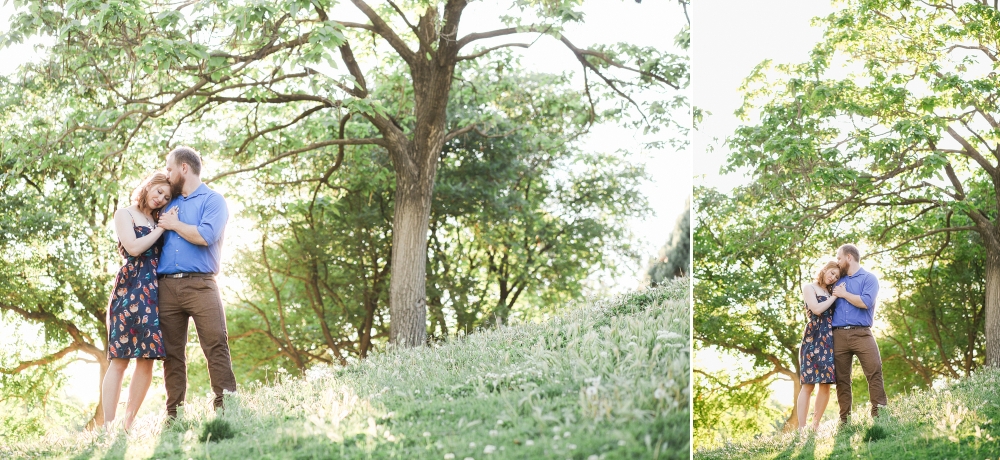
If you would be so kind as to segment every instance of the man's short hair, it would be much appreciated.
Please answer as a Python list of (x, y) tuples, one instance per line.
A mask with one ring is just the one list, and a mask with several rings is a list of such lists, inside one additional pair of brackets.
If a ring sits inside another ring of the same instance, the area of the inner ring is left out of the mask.
[(187, 164), (196, 176), (200, 176), (202, 161), (200, 154), (192, 148), (184, 146), (180, 146), (171, 151), (168, 155), (168, 158), (173, 158), (174, 163), (179, 166), (181, 164)]
[(855, 245), (851, 244), (844, 244), (838, 249), (838, 253), (842, 251), (845, 255), (849, 255), (853, 257), (855, 261), (860, 263), (861, 259), (860, 251)]

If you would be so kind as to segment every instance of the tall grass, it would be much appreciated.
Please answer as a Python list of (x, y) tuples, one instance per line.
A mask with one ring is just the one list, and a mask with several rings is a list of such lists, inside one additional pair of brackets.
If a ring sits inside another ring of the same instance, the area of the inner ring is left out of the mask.
[(889, 394), (889, 407), (873, 420), (867, 413), (866, 405), (858, 405), (849, 424), (840, 427), (837, 420), (825, 423), (818, 434), (787, 433), (764, 437), (711, 450), (697, 450), (693, 457), (697, 459), (929, 459), (987, 459), (1000, 457), (1000, 369), (985, 368), (978, 371), (971, 377), (957, 381), (940, 390), (917, 391), (907, 395), (895, 397)]
[(161, 416), (148, 416), (138, 421), (131, 434), (112, 432), (48, 437), (37, 443), (0, 446), (0, 457), (85, 458), (180, 458), (231, 459), (266, 458), (424, 458), (454, 459), (515, 458), (563, 458), (586, 459), (639, 458), (684, 459), (689, 458), (689, 307), (687, 279), (659, 288), (606, 300), (584, 302), (564, 315), (540, 324), (519, 324), (482, 332), (436, 347), (387, 351), (345, 368), (315, 368), (303, 378), (291, 378), (268, 385), (250, 385), (227, 397), (225, 414), (215, 416), (207, 400), (190, 402), (176, 421), (166, 428)]

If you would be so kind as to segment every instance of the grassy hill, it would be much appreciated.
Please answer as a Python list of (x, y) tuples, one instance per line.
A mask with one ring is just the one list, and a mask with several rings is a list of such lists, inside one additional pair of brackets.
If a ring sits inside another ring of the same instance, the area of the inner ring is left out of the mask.
[(873, 421), (867, 414), (867, 405), (857, 406), (850, 424), (839, 428), (837, 419), (824, 424), (818, 434), (785, 433), (741, 443), (734, 443), (718, 449), (695, 451), (695, 459), (937, 459), (990, 459), (1000, 457), (1000, 369), (981, 369), (969, 378), (958, 381), (940, 390), (917, 391), (905, 396), (889, 395), (889, 408)]
[(237, 395), (228, 396), (226, 413), (216, 418), (207, 399), (189, 401), (184, 413), (167, 428), (161, 414), (140, 418), (131, 433), (89, 433), (47, 438), (30, 444), (0, 445), (0, 457), (71, 458), (192, 458), (197, 459), (304, 458), (433, 458), (442, 459), (545, 458), (601, 459), (630, 458), (688, 459), (689, 455), (689, 315), (688, 282), (683, 280), (649, 291), (583, 304), (563, 315), (541, 324), (520, 324), (474, 334), (437, 347), (385, 352), (343, 369), (317, 369), (304, 378), (289, 378), (273, 384), (244, 386)]

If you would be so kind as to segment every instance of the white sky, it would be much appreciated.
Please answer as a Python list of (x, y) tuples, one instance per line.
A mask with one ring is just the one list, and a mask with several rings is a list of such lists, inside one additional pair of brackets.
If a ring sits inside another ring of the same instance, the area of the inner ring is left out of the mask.
[(805, 61), (811, 48), (822, 38), (822, 29), (811, 27), (811, 18), (825, 16), (835, 10), (827, 0), (755, 0), (741, 1), (699, 0), (694, 7), (692, 22), (692, 79), (694, 105), (709, 112), (694, 134), (693, 149), (695, 159), (693, 168), (694, 184), (712, 186), (728, 191), (743, 180), (739, 177), (723, 177), (719, 173), (728, 153), (722, 143), (740, 124), (734, 113), (742, 104), (742, 95), (738, 89), (755, 66), (769, 58), (775, 63), (793, 63)]
[[(642, 188), (655, 214), (646, 218), (634, 220), (630, 225), (641, 243), (643, 259), (628, 272), (609, 283), (611, 292), (628, 291), (636, 287), (649, 257), (654, 256), (669, 237), (690, 193), (692, 184), (692, 161), (690, 153), (667, 150), (648, 151), (641, 148), (641, 144), (654, 139), (631, 130), (614, 126), (598, 126), (586, 140), (586, 149), (611, 153), (621, 149), (632, 151), (635, 160), (645, 163), (654, 180)], [(584, 5), (585, 23), (569, 25), (564, 34), (580, 48), (597, 43), (607, 44), (625, 42), (643, 46), (651, 46), (677, 53), (672, 40), (684, 23), (683, 12), (675, 1), (647, 0), (640, 5), (630, 0), (591, 0)], [(574, 72), (581, 89), (580, 65), (564, 46), (553, 39), (543, 38), (529, 49), (522, 51), (525, 65), (538, 71), (559, 72)], [(472, 2), (464, 14), (462, 30), (486, 30), (503, 27), (497, 18), (498, 14), (515, 14), (504, 10), (494, 2)], [(10, 74), (21, 64), (33, 58), (36, 54), (31, 44), (0, 50), (0, 74)], [(92, 393), (97, 379), (97, 367), (91, 364), (74, 363), (69, 371), (87, 384), (79, 386), (80, 394), (72, 395), (86, 401), (96, 401), (97, 395)], [(14, 9), (11, 1), (0, 6), (0, 32), (6, 32), (8, 20)], [(223, 256), (234, 254), (231, 246)], [(149, 396), (156, 399), (154, 387)], [(658, 136), (672, 136), (674, 133), (663, 133)], [(0, 324), (0, 333), (8, 326)]]

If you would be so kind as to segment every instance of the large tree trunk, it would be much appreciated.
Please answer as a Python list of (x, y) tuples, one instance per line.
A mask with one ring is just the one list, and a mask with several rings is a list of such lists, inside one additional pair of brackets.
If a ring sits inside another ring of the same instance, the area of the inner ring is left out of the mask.
[[(415, 126), (411, 138), (404, 140), (401, 128), (383, 125), (380, 129), (390, 144), (389, 151), (395, 172), (396, 182), (390, 286), (390, 342), (402, 347), (423, 346), (426, 340), (426, 279), (427, 247), (432, 196), (440, 154), (445, 142), (447, 121), (447, 108), (458, 52), (456, 36), (461, 13), (467, 3), (463, 0), (448, 0), (443, 27), (438, 31), (438, 13), (435, 7), (429, 6), (418, 22), (416, 31), (421, 45), (409, 63), (414, 93)], [(439, 45), (435, 51), (431, 45), (436, 41)]]
[(1000, 367), (1000, 248), (993, 247), (987, 240), (987, 252), (985, 272), (985, 334), (986, 366), (995, 367)]
[(426, 338), (426, 275), (427, 247), (433, 180), (433, 175), (413, 180), (405, 175), (397, 175), (397, 183), (393, 224), (393, 233), (390, 287), (390, 341), (397, 346), (410, 347), (424, 345)]

